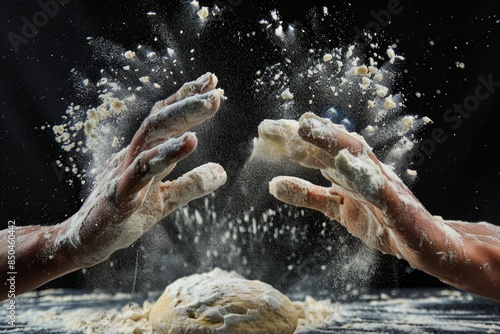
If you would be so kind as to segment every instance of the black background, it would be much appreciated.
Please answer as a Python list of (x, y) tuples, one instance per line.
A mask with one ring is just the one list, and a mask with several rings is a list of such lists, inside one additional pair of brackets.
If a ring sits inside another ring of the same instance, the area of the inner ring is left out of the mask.
[[(477, 77), (492, 75), (493, 81), (500, 82), (500, 22), (500, 4), (496, 1), (437, 2), (409, 1), (401, 0), (402, 10), (382, 32), (386, 40), (398, 41), (398, 49), (407, 58), (404, 67), (408, 72), (400, 84), (407, 98), (406, 107), (412, 113), (432, 118), (435, 122), (420, 133), (421, 138), (431, 138), (432, 129), (442, 128), (449, 139), (437, 145), (433, 152), (418, 169), (419, 177), (412, 190), (430, 212), (451, 219), (500, 223), (498, 188), (500, 184), (500, 169), (497, 164), (500, 147), (499, 124), (500, 86), (454, 131), (442, 118), (445, 111), (474, 93), (479, 83)], [(19, 45), (19, 53), (14, 52), (7, 37), (8, 32), (20, 33), (23, 16), (30, 17), (41, 9), (35, 1), (10, 1), (3, 4), (0, 16), (2, 22), (0, 68), (1, 77), (0, 96), (1, 115), (0, 132), (2, 158), (0, 198), (1, 218), (0, 226), (5, 227), (8, 220), (16, 219), (17, 225), (52, 224), (62, 221), (78, 210), (80, 203), (80, 188), (61, 180), (54, 171), (54, 163), (62, 154), (50, 131), (39, 130), (41, 125), (59, 123), (64, 110), (76, 94), (69, 76), (72, 68), (96, 70), (92, 52), (85, 41), (87, 36), (102, 37), (132, 49), (143, 43), (152, 44), (152, 30), (146, 20), (147, 12), (156, 11), (169, 17), (178, 13), (178, 1), (116, 1), (98, 2), (70, 1), (26, 44)], [(355, 37), (354, 27), (363, 27), (374, 19), (372, 12), (387, 8), (387, 1), (349, 2), (308, 1), (293, 5), (287, 1), (259, 1), (243, 0), (228, 11), (228, 25), (245, 32), (259, 29), (258, 19), (268, 17), (270, 9), (277, 9), (285, 22), (304, 21), (312, 7), (327, 5), (339, 19), (337, 28), (324, 32), (348, 42)], [(261, 65), (262, 57), (243, 54), (234, 37), (222, 31), (213, 33), (215, 42), (206, 46), (207, 67), (185, 75), (191, 79), (209, 70), (218, 74), (223, 88), (231, 82), (238, 82), (244, 91), (245, 77), (250, 78)], [(231, 135), (228, 141), (238, 147), (239, 142), (253, 136), (260, 120), (255, 115), (239, 120), (242, 132)], [(400, 272), (399, 286), (440, 286), (437, 280), (419, 272), (408, 274)], [(78, 286), (77, 273), (55, 282), (52, 286)], [(455, 61), (465, 62), (465, 69), (456, 68)], [(223, 164), (231, 159), (223, 155), (219, 161)], [(415, 96), (416, 90), (424, 94), (420, 99)], [(203, 6), (211, 3), (200, 1)]]

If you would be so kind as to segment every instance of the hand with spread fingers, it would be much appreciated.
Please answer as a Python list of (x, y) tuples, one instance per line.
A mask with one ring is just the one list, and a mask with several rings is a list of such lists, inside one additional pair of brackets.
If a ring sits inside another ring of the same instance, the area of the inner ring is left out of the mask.
[(96, 182), (96, 186), (78, 213), (72, 218), (63, 239), (75, 252), (74, 259), (79, 259), (83, 265), (92, 265), (105, 259), (115, 250), (129, 246), (153, 225), (177, 208), (185, 205), (192, 200), (207, 195), (226, 182), (226, 174), (222, 167), (213, 163), (203, 165), (172, 181), (162, 181), (174, 167), (176, 163), (192, 153), (198, 143), (194, 133), (184, 133), (214, 114), (219, 108), (222, 92), (215, 88), (217, 81), (216, 75), (208, 73), (197, 80), (186, 84), (172, 97), (157, 103), (134, 136), (130, 145), (111, 159), (106, 170)]
[[(117, 250), (129, 246), (151, 227), (178, 207), (183, 206), (192, 200), (209, 194), (225, 183), (227, 174), (219, 164), (210, 163), (200, 166), (174, 180), (162, 181), (177, 163), (195, 150), (198, 141), (194, 133), (185, 132), (212, 116), (219, 109), (223, 91), (216, 89), (217, 77), (211, 73), (207, 73), (195, 81), (186, 84), (176, 93), (165, 100), (157, 103), (134, 136), (129, 146), (113, 156), (108, 162), (106, 170), (97, 178), (93, 189), (79, 211), (63, 223), (53, 226), (33, 226), (16, 228), (17, 267), (24, 269), (17, 282), (17, 294), (33, 289), (50, 280), (75, 270), (94, 265), (106, 259)], [(7, 241), (7, 230), (0, 232), (0, 245)], [(2, 284), (0, 300), (7, 298)], [(2, 264), (6, 266), (7, 260), (0, 259)]]
[(350, 233), (364, 242), (368, 246), (404, 259), (413, 267), (424, 271), (455, 287), (500, 301), (500, 227), (483, 222), (477, 223), (450, 221), (431, 215), (394, 172), (391, 167), (380, 162), (362, 137), (354, 133), (350, 133), (342, 126), (307, 112), (298, 120), (264, 120), (259, 127), (259, 137), (255, 141), (255, 147), (260, 150), (267, 148), (307, 167), (319, 169), (324, 177), (331, 181), (331, 187), (320, 187), (297, 177), (279, 176), (270, 181), (270, 193), (278, 199), (292, 205), (318, 210), (344, 226)]

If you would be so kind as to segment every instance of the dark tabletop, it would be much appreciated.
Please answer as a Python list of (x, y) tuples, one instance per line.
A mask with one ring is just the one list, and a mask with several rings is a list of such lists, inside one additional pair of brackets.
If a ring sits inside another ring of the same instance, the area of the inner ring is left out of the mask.
[[(454, 290), (428, 289), (398, 289), (396, 290), (379, 290), (372, 293), (345, 296), (347, 301), (332, 301), (335, 306), (333, 321), (325, 327), (307, 331), (303, 333), (420, 333), (500, 333), (500, 304), (480, 297)], [(0, 332), (17, 333), (68, 333), (68, 329), (64, 327), (63, 313), (80, 309), (117, 310), (130, 303), (143, 304), (144, 300), (154, 301), (161, 292), (148, 293), (137, 293), (132, 296), (124, 293), (113, 294), (96, 291), (91, 293), (78, 290), (61, 290), (28, 293), (18, 298), (17, 317), (22, 320), (15, 328), (7, 327), (4, 321), (0, 327)], [(48, 322), (38, 323), (34, 319), (38, 313), (42, 314), (45, 312), (61, 315), (53, 318)], [(290, 295), (291, 300), (303, 300), (305, 295)], [(317, 299), (329, 298), (327, 296), (313, 296)], [(4, 301), (1, 311), (5, 311), (7, 305)], [(29, 315), (24, 318), (22, 313), (29, 310)], [(71, 333), (84, 333), (85, 331), (71, 331)]]

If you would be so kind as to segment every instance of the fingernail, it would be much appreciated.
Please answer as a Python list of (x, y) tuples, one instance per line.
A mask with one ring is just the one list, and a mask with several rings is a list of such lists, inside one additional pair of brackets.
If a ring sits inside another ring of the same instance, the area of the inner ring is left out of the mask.
[(224, 168), (220, 165), (216, 163), (211, 162), (206, 164), (210, 169), (216, 172), (217, 172), (218, 176), (217, 178), (219, 178), (222, 176), (223, 178), (227, 178), (226, 172)]
[(216, 111), (215, 104), (219, 93), (213, 90), (203, 94), (198, 94), (194, 96), (189, 97), (180, 102), (179, 110), (183, 115), (182, 117), (189, 123), (198, 123), (208, 117), (212, 115)]
[(209, 100), (212, 104), (216, 98), (222, 98), (224, 93), (224, 90), (219, 88), (220, 89), (213, 89), (207, 92), (200, 94), (200, 97)]
[(195, 82), (201, 85), (201, 88), (199, 93), (203, 93), (206, 92), (207, 88), (210, 88), (210, 86), (215, 87), (217, 86), (218, 80), (217, 76), (213, 73), (207, 72), (207, 73), (198, 78)]
[(155, 158), (154, 158), (150, 161), (153, 162), (153, 160), (162, 160), (166, 158), (167, 156), (171, 156), (179, 152), (180, 148), (184, 142), (185, 142), (187, 137), (185, 133), (183, 135), (177, 138), (173, 138), (162, 144), (158, 147), (158, 152)]
[(197, 132), (190, 131), (189, 132), (185, 132), (180, 138), (182, 138), (182, 143), (185, 143), (187, 141), (188, 137), (195, 138), (197, 138), (196, 133)]
[(213, 90), (216, 86), (218, 82), (218, 78), (213, 74), (209, 72), (201, 76), (197, 80), (186, 83), (178, 90), (177, 95), (177, 100), (179, 101), (191, 96), (198, 94), (203, 94), (209, 89)]

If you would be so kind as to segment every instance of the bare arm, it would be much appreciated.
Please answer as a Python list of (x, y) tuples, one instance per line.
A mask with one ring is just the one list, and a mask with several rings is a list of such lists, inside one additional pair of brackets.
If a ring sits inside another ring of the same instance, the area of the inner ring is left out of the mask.
[[(178, 162), (194, 151), (197, 145), (197, 137), (192, 133), (185, 133), (188, 129), (201, 123), (219, 109), (222, 92), (216, 89), (217, 79), (214, 74), (208, 73), (194, 81), (186, 84), (175, 94), (163, 101), (158, 102), (134, 136), (129, 146), (111, 158), (105, 171), (96, 181), (94, 188), (78, 212), (62, 223), (54, 226), (30, 226), (16, 229), (16, 295), (33, 289), (51, 280), (78, 269), (94, 265), (106, 259), (115, 251), (129, 246), (157, 222), (179, 207), (194, 199), (207, 195), (226, 182), (226, 173), (220, 165), (209, 163), (198, 167), (174, 180), (162, 181)], [(0, 300), (6, 299), (9, 288), (3, 275), (8, 272), (7, 252), (1, 251), (0, 256), (0, 271), (3, 284), (0, 284)], [(7, 250), (9, 230), (0, 231), (0, 247)]]
[(316, 168), (332, 183), (331, 187), (321, 187), (299, 178), (280, 176), (270, 181), (270, 192), (277, 198), (289, 204), (321, 211), (347, 228), (349, 232), (371, 247), (407, 260), (412, 267), (420, 269), (455, 287), (500, 301), (500, 227), (485, 223), (472, 223), (443, 220), (430, 214), (393, 171), (390, 167), (381, 163), (373, 153), (362, 137), (348, 132), (344, 128), (307, 112), (298, 122), (288, 120), (264, 121), (259, 128), (259, 138), (255, 144), (267, 146), (307, 167)]
[(14, 230), (15, 239), (15, 267), (13, 271), (8, 265), (7, 250), (9, 231), (8, 229), (0, 231), (0, 244), (2, 248), (0, 255), (0, 265), (2, 284), (0, 284), (0, 300), (6, 299), (11, 285), (7, 284), (8, 272), (18, 272), (15, 276), (15, 295), (19, 295), (43, 284), (53, 279), (81, 268), (78, 264), (72, 261), (69, 250), (62, 247), (56, 247), (55, 239), (60, 236), (65, 227), (65, 223), (54, 226), (37, 226), (19, 227)]

